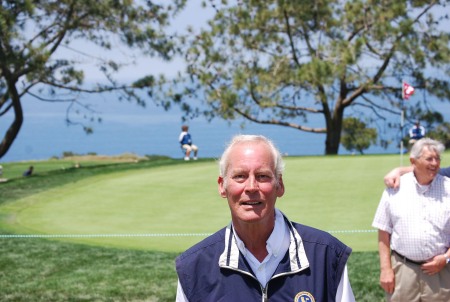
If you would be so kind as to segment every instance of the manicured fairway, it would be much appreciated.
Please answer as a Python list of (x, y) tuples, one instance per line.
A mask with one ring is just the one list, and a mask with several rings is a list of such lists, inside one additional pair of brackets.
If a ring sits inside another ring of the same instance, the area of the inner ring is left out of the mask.
[[(227, 202), (218, 195), (216, 182), (218, 173), (217, 163), (211, 162), (189, 162), (176, 165), (98, 175), (52, 189), (0, 207), (0, 215), (4, 217), (2, 227), (21, 234), (77, 235), (72, 238), (56, 238), (62, 240), (128, 248), (180, 252), (210, 233), (226, 225), (230, 220)], [(293, 220), (329, 231), (358, 251), (377, 250), (376, 235), (370, 225), (384, 186), (381, 178), (391, 168), (399, 165), (399, 156), (387, 155), (383, 156), (298, 157), (286, 157), (286, 170), (284, 174), (286, 193), (284, 197), (278, 200), (278, 207)]]
[(202, 237), (189, 236), (179, 237), (161, 236), (165, 234), (186, 234), (212, 232), (228, 222), (228, 215), (225, 201), (218, 196), (215, 181), (217, 172), (213, 163), (188, 164), (184, 165), (169, 166), (136, 171), (134, 170), (90, 177), (78, 182), (63, 186), (34, 195), (6, 206), (1, 210), (16, 214), (13, 226), (16, 231), (37, 234), (110, 235), (116, 234), (127, 235), (151, 234), (155, 237), (126, 237), (78, 238), (70, 240), (122, 247), (127, 247), (152, 250), (177, 251), (197, 241)]

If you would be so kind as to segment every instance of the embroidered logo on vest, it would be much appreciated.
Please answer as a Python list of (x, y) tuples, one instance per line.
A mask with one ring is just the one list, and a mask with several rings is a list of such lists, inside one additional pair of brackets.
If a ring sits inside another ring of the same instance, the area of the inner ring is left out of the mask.
[(304, 291), (300, 292), (295, 296), (294, 302), (315, 302), (315, 300), (311, 293)]

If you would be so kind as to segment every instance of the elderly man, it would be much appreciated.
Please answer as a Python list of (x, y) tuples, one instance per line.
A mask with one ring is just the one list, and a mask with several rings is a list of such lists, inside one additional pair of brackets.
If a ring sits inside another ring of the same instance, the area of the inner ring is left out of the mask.
[(278, 197), (282, 197), (285, 191), (282, 175), (284, 165), (280, 154), (271, 141), (262, 136), (240, 135), (233, 139), (223, 154), (220, 161), (220, 175), (218, 179), (218, 188), (220, 196), (227, 199), (231, 214), (231, 224), (192, 247), (177, 258), (176, 267), (179, 280), (176, 301), (355, 301), (348, 278), (346, 264), (352, 250), (328, 233), (289, 221), (283, 213), (274, 207)]
[(450, 262), (450, 179), (438, 174), (440, 166), (440, 156), (445, 148), (441, 143), (425, 137), (415, 143), (410, 154), (410, 161), (414, 170), (400, 177), (400, 184), (398, 188), (386, 188), (380, 202), (372, 225), (379, 230), (380, 280), (381, 287), (385, 290), (387, 301), (450, 301), (450, 265), (446, 265)]
[[(385, 175), (384, 180), (386, 186), (389, 187), (394, 188), (398, 188), (400, 184), (400, 178), (403, 174), (414, 171), (413, 170), (413, 166), (409, 166), (405, 167), (399, 167), (395, 168)], [(446, 177), (450, 177), (450, 167), (445, 167), (447, 168), (440, 168), (439, 170), (439, 174)]]

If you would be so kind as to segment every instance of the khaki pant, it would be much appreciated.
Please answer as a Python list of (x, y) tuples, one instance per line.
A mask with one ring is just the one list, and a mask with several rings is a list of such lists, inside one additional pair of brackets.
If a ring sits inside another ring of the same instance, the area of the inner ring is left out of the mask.
[(398, 256), (394, 253), (391, 257), (392, 265), (395, 275), (395, 287), (393, 295), (386, 294), (386, 300), (389, 302), (450, 302), (450, 265), (448, 265), (437, 274), (430, 276), (421, 271), (420, 265), (409, 263), (411, 262), (403, 262), (403, 259)]
[(181, 146), (183, 147), (181, 148), (186, 149), (184, 150), (191, 152), (189, 151), (194, 151), (194, 152), (198, 151), (198, 147), (197, 146), (192, 144), (193, 145), (188, 145), (186, 144)]

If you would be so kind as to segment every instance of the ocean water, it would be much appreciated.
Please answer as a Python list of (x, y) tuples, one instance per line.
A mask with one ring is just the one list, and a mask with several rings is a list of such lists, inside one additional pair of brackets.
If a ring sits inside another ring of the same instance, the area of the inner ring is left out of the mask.
[[(62, 153), (68, 151), (79, 154), (94, 153), (101, 155), (116, 155), (126, 153), (134, 153), (140, 155), (164, 155), (180, 159), (183, 155), (178, 141), (178, 137), (181, 131), (181, 113), (177, 110), (166, 111), (157, 107), (141, 108), (131, 104), (124, 104), (116, 103), (113, 108), (109, 107), (102, 112), (102, 123), (93, 123), (94, 133), (87, 135), (80, 126), (72, 125), (68, 126), (65, 122), (65, 112), (63, 107), (52, 107), (46, 104), (25, 111), (24, 123), (18, 136), (10, 150), (0, 161), (3, 162), (46, 159), (55, 156), (60, 157)], [(248, 124), (242, 129), (240, 125), (241, 121), (236, 121), (231, 124), (221, 120), (215, 120), (209, 122), (202, 118), (187, 122), (194, 144), (199, 146), (199, 157), (219, 157), (227, 142), (235, 135), (240, 133), (251, 134), (262, 134), (272, 139), (283, 153), (294, 155), (323, 155), (325, 135), (315, 135), (281, 127), (253, 124)], [(4, 120), (0, 120), (0, 128), (3, 132), (8, 123)]]
[[(54, 156), (61, 157), (64, 151), (79, 154), (95, 153), (101, 155), (116, 155), (126, 153), (134, 153), (140, 155), (164, 155), (179, 159), (183, 156), (178, 141), (178, 137), (181, 130), (181, 112), (175, 108), (167, 112), (160, 108), (150, 104), (145, 109), (133, 104), (104, 99), (100, 99), (95, 102), (95, 109), (101, 113), (102, 122), (93, 124), (94, 134), (87, 135), (80, 126), (73, 125), (69, 126), (65, 123), (65, 117), (67, 105), (63, 104), (48, 103), (31, 100), (24, 103), (24, 123), (17, 138), (7, 154), (0, 161), (4, 162), (47, 159)], [(325, 134), (314, 134), (279, 126), (269, 125), (263, 125), (247, 122), (245, 128), (241, 128), (241, 121), (235, 121), (231, 123), (218, 119), (209, 122), (202, 118), (198, 118), (187, 122), (194, 143), (199, 146), (199, 157), (219, 157), (228, 141), (236, 134), (262, 134), (273, 140), (283, 154), (295, 156), (310, 155), (324, 155)], [(364, 153), (366, 154), (399, 153), (395, 143), (386, 150), (378, 146), (373, 146)], [(11, 121), (11, 117), (6, 116), (0, 119), (0, 130), (3, 135)], [(339, 154), (350, 154), (341, 145)], [(450, 112), (447, 107), (447, 116)]]

